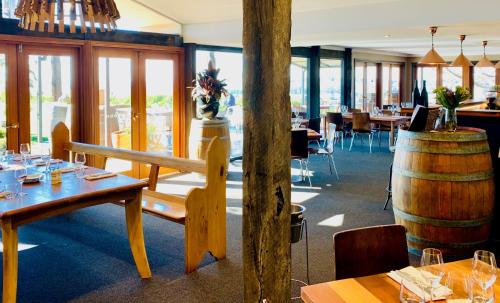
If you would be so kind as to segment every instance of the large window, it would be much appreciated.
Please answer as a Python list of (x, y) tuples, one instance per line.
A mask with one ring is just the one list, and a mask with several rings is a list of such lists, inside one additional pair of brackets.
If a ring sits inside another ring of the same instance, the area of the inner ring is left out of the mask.
[(400, 99), (400, 78), (401, 68), (400, 64), (383, 64), (382, 67), (383, 71), (382, 72), (383, 79), (382, 80), (382, 105), (393, 105), (391, 104), (399, 105)]
[(231, 145), (231, 150), (230, 157), (236, 157), (241, 156), (243, 152), (243, 110), (242, 106), (243, 68), (243, 58), (241, 53), (225, 52), (198, 50), (196, 53), (196, 71), (200, 72), (207, 68), (209, 60), (213, 60), (216, 64), (216, 67), (220, 69), (219, 78), (226, 80), (229, 95), (226, 97), (222, 96), (219, 114), (225, 116), (229, 121)]
[(436, 98), (433, 92), (437, 87), (438, 83), (438, 71), (436, 66), (418, 66), (417, 71), (418, 87), (421, 92), (424, 86), (424, 82), (425, 80), (426, 89), (428, 93), (429, 99), (429, 105), (436, 104)]
[(2, 0), (2, 17), (5, 18), (16, 18), (14, 14), (14, 13), (18, 0)]
[(290, 97), (292, 109), (293, 112), (307, 113), (308, 99), (309, 94), (308, 91), (308, 67), (309, 61), (307, 58), (299, 57), (291, 57), (290, 76)]
[(491, 67), (474, 67), (474, 85), (473, 96), (474, 100), (486, 100), (486, 96), (488, 92), (495, 84), (495, 68)]
[(442, 67), (442, 86), (444, 86), (453, 90), (458, 86), (462, 86), (463, 85), (462, 74), (463, 70), (462, 67)]
[(338, 111), (341, 104), (341, 93), (342, 71), (342, 59), (320, 59), (320, 108), (322, 113), (329, 111)]
[(361, 110), (371, 112), (376, 105), (377, 85), (377, 67), (375, 63), (363, 62), (359, 61), (355, 63), (355, 103), (354, 107)]

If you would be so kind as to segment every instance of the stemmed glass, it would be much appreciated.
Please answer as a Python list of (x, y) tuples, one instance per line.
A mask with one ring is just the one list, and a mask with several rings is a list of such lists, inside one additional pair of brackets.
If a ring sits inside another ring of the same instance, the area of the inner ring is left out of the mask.
[(20, 145), (20, 152), (22, 161), (26, 164), (28, 160), (30, 152), (30, 147), (29, 143), (23, 143), (21, 144)]
[(76, 153), (75, 158), (76, 169), (77, 177), (79, 178), (83, 178), (84, 166), (83, 168), (84, 163), (85, 165), (86, 159), (85, 153), (81, 152), (82, 153)]
[(45, 148), (42, 148), (41, 160), (45, 165), (45, 173), (48, 173), (50, 170), (51, 152), (50, 146)]
[(6, 150), (5, 153), (5, 161), (7, 162), (12, 161), (14, 153), (14, 150)]
[(21, 197), (27, 194), (23, 192), (23, 184), (27, 176), (27, 171), (26, 167), (22, 166), (23, 167), (16, 168), (16, 170), (14, 172), (14, 176), (17, 181), (20, 185), (20, 188), (17, 194), (17, 196)]
[(430, 281), (430, 286), (429, 291), (430, 295), (430, 302), (434, 302), (433, 289), (438, 286), (441, 280), (444, 275), (444, 263), (442, 254), (440, 250), (433, 248), (427, 248), (423, 250), (420, 265), (425, 268), (421, 269), (421, 271), (429, 273), (423, 276)]
[(482, 290), (482, 297), (480, 298), (475, 297), (473, 302), (489, 302), (490, 298), (487, 299), (486, 290), (491, 287), (496, 280), (497, 270), (495, 257), (493, 253), (488, 251), (482, 250), (478, 250), (474, 252), (474, 257), (472, 263), (472, 278), (475, 282), (479, 284)]

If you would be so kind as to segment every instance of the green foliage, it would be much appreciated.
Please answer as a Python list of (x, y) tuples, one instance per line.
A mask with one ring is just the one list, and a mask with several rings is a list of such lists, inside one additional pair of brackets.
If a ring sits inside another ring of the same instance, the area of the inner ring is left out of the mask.
[(471, 94), (469, 89), (457, 85), (454, 92), (446, 87), (441, 87), (437, 88), (433, 91), (436, 95), (437, 102), (445, 108), (449, 109), (453, 109), (458, 107), (461, 102), (471, 98)]

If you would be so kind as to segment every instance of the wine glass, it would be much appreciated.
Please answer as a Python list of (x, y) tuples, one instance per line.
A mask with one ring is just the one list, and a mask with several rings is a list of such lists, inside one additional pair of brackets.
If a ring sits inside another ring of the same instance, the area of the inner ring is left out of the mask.
[(468, 301), (470, 294), (470, 276), (459, 272), (448, 272), (445, 276), (444, 280), (445, 282), (445, 286), (452, 291), (450, 295), (446, 297), (446, 302), (455, 302), (461, 300)]
[(25, 164), (27, 162), (30, 152), (30, 147), (29, 143), (23, 143), (21, 144), (20, 145), (20, 152), (22, 160)]
[(475, 282), (479, 284), (483, 292), (483, 296), (475, 301), (482, 302), (488, 302), (485, 293), (487, 289), (491, 287), (496, 280), (497, 270), (495, 257), (493, 253), (488, 251), (482, 250), (478, 250), (474, 252), (474, 257), (472, 263), (472, 278)]
[(14, 150), (6, 150), (5, 153), (5, 161), (8, 162), (12, 161), (13, 160)]
[(42, 147), (41, 161), (45, 164), (45, 173), (48, 173), (50, 170), (51, 154), (51, 150), (48, 146), (44, 148)]
[(83, 176), (83, 172), (84, 168), (83, 165), (85, 164), (86, 160), (86, 158), (85, 153), (81, 152), (77, 152), (75, 156), (75, 160), (76, 168), (77, 177), (82, 178)]
[(433, 248), (427, 248), (423, 250), (420, 265), (425, 268), (421, 268), (424, 278), (428, 280), (430, 284), (429, 290), (430, 296), (430, 302), (434, 302), (433, 289), (439, 285), (439, 283), (444, 275), (444, 263), (442, 253), (440, 250)]
[(23, 192), (23, 184), (27, 176), (27, 171), (26, 167), (22, 166), (20, 167), (19, 167), (14, 170), (14, 176), (20, 186), (18, 191), (17, 196), (21, 197), (27, 194)]

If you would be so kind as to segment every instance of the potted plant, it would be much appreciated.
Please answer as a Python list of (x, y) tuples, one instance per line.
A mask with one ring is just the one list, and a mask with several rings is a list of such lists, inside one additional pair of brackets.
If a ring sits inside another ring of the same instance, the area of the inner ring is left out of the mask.
[(200, 117), (211, 120), (215, 119), (219, 110), (219, 101), (222, 95), (227, 96), (228, 93), (225, 87), (227, 85), (225, 80), (216, 79), (220, 71), (221, 70), (216, 68), (214, 62), (210, 59), (207, 69), (197, 74), (196, 85), (192, 92), (192, 98), (197, 104), (197, 112)]
[(459, 106), (461, 102), (466, 100), (470, 98), (471, 94), (469, 89), (459, 86), (457, 86), (454, 91), (446, 87), (439, 87), (433, 91), (436, 95), (436, 99), (439, 104), (445, 109), (445, 126), (446, 130), (453, 132), (457, 129), (457, 117), (456, 110)]

